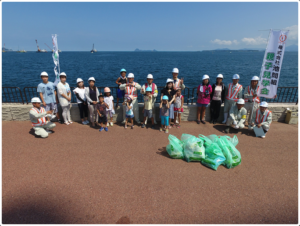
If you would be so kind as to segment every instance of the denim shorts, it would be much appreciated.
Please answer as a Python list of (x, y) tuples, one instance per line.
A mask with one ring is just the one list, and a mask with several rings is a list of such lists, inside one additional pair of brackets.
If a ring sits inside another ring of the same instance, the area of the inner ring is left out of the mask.
[(48, 103), (50, 104), (46, 104), (45, 109), (45, 111), (47, 111), (55, 109), (56, 110), (52, 113), (57, 113), (58, 112), (57, 105), (56, 103)]
[(204, 104), (196, 103), (197, 107), (207, 107), (208, 105), (209, 104)]
[(144, 117), (152, 118), (153, 117), (152, 114), (152, 109), (150, 110), (144, 109)]
[(126, 118), (134, 118), (134, 115), (126, 115)]

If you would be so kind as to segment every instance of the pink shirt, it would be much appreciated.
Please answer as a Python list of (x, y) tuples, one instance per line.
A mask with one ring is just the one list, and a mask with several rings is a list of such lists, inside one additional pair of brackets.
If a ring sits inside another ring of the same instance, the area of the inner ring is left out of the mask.
[[(211, 85), (206, 86), (208, 87), (201, 85), (203, 84), (199, 85), (197, 89), (198, 95), (197, 103), (202, 104), (209, 104), (210, 102), (210, 94), (212, 93), (212, 89)], [(206, 90), (208, 90), (208, 95), (205, 94)], [(202, 89), (199, 88), (202, 86)]]

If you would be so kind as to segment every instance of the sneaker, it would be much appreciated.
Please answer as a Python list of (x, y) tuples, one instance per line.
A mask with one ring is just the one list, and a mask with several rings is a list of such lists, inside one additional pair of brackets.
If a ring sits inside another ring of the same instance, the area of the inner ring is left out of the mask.
[(260, 137), (264, 139), (265, 137), (266, 136), (262, 136)]
[(218, 122), (215, 120), (214, 119), (213, 124), (216, 124)]
[(53, 132), (47, 129), (46, 128), (46, 132), (50, 134), (53, 133)]
[(135, 127), (132, 125), (131, 128), (132, 129)]
[(73, 122), (74, 121), (69, 121), (69, 124), (72, 124)]
[(143, 124), (142, 123), (141, 128), (144, 128), (145, 126), (145, 124)]
[(89, 124), (89, 121), (87, 120), (84, 122), (87, 124)]
[(108, 128), (106, 127), (103, 129), (107, 132), (108, 132)]
[(161, 127), (159, 131), (162, 132), (163, 130)]
[(126, 124), (124, 128), (127, 129), (127, 125)]
[(107, 128), (109, 125), (109, 123), (107, 123)]
[(204, 120), (202, 120), (200, 121), (204, 124), (206, 124)]
[(110, 126), (113, 126), (113, 122), (110, 122)]
[(177, 129), (181, 128), (180, 127), (180, 125), (177, 125)]
[(60, 119), (58, 119), (58, 123), (63, 124), (63, 121)]
[(169, 130), (167, 129), (166, 128), (165, 133), (169, 133)]
[(153, 125), (152, 124), (151, 129), (155, 129), (155, 126)]
[(197, 120), (197, 124), (200, 124), (200, 122), (201, 121)]
[(126, 120), (122, 121), (122, 124), (125, 124), (126, 121), (124, 121)]
[(86, 122), (84, 121), (81, 123), (84, 125), (86, 125)]
[(99, 130), (100, 132), (103, 131), (104, 128), (102, 126)]
[(230, 129), (230, 127), (228, 127), (225, 129), (225, 133), (229, 133)]

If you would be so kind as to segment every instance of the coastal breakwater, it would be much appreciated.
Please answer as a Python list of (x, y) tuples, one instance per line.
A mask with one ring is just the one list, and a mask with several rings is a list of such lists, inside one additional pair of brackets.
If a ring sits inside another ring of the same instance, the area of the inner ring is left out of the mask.
[[(2, 121), (29, 121), (29, 111), (32, 107), (32, 103), (26, 104), (2, 103)], [(298, 105), (295, 105), (295, 103), (269, 103), (269, 107), (268, 109), (272, 111), (273, 121), (284, 122), (286, 115), (287, 109), (294, 111), (298, 111)], [(181, 121), (195, 121), (197, 118), (197, 107), (195, 104), (189, 105), (184, 104), (183, 108), (183, 112), (181, 115)], [(72, 103), (71, 112), (71, 120), (80, 122), (80, 116), (78, 107), (76, 103)], [(116, 109), (116, 113), (113, 117), (114, 121), (120, 122), (124, 119), (122, 118), (123, 114), (123, 108), (120, 103), (120, 108)], [(159, 113), (159, 105), (158, 102), (155, 106), (155, 112), (156, 120), (160, 122)], [(143, 107), (143, 103), (139, 103), (139, 113), (140, 121), (143, 121), (143, 112), (142, 114)], [(206, 121), (210, 121), (210, 107), (208, 106), (206, 110), (206, 114), (205, 119)], [(222, 105), (220, 115), (218, 119), (218, 123), (219, 122), (223, 121), (223, 115), (224, 105)], [(61, 112), (61, 107), (58, 105), (59, 112), (62, 119)]]

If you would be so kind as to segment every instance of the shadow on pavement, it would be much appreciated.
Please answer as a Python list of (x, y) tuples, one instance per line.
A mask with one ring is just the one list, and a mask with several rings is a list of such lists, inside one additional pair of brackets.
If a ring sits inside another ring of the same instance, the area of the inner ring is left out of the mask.
[(156, 153), (162, 156), (172, 159), (169, 155), (167, 151), (166, 152), (166, 147), (165, 147), (158, 149), (158, 151)]

